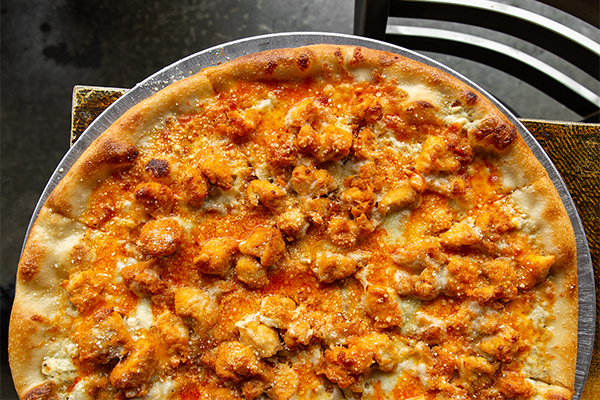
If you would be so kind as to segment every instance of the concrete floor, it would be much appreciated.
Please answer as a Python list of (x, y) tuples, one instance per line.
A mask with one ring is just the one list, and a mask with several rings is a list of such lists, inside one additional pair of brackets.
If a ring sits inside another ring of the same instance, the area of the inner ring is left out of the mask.
[[(1, 244), (0, 275), (4, 298), (14, 275), (26, 229), (32, 212), (48, 179), (68, 148), (72, 88), (76, 85), (92, 85), (129, 88), (153, 73), (185, 56), (209, 47), (239, 38), (274, 32), (297, 31), (315, 31), (352, 33), (354, 0), (301, 0), (292, 2), (285, 0), (186, 0), (182, 1), (64, 0), (3, 0), (1, 6), (1, 86)], [(536, 90), (510, 77), (473, 63), (450, 57), (435, 55), (437, 59), (466, 75), (513, 108), (523, 117), (576, 120), (577, 116)], [(16, 399), (6, 360), (6, 327), (8, 311), (3, 300), (2, 321), (0, 399)]]

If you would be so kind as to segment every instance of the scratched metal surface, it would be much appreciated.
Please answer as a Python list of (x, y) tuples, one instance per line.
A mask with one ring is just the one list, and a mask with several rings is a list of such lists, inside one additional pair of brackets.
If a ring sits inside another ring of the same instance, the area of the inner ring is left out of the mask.
[(41, 207), (52, 190), (87, 147), (129, 108), (172, 83), (198, 72), (206, 67), (223, 63), (242, 55), (278, 48), (295, 47), (314, 44), (333, 44), (362, 46), (396, 53), (442, 70), (471, 86), (489, 99), (496, 107), (500, 109), (517, 128), (519, 132), (548, 173), (559, 193), (571, 220), (576, 234), (579, 287), (579, 303), (578, 348), (574, 399), (580, 399), (586, 380), (593, 352), (596, 318), (596, 301), (593, 268), (587, 240), (582, 223), (574, 203), (564, 182), (554, 165), (541, 146), (517, 118), (513, 115), (500, 103), (477, 85), (456, 72), (433, 60), (412, 51), (380, 41), (350, 35), (312, 32), (300, 32), (265, 35), (238, 40), (210, 48), (185, 58), (167, 67), (139, 83), (113, 103), (91, 123), (57, 167), (40, 198), (29, 226), (30, 229)]

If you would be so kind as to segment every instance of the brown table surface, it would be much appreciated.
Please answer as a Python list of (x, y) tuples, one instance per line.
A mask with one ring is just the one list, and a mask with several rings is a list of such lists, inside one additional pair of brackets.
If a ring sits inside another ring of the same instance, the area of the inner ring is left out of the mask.
[[(596, 285), (596, 302), (597, 316), (600, 316), (600, 298), (600, 231), (598, 227), (600, 223), (600, 124), (588, 124), (556, 121), (520, 120), (539, 142), (553, 162), (565, 182), (580, 215), (589, 244)], [(71, 144), (75, 142), (89, 124), (105, 109), (127, 91), (127, 89), (76, 86), (73, 93)], [(596, 318), (596, 336), (593, 354), (588, 377), (581, 399), (590, 400), (600, 399), (600, 318)]]

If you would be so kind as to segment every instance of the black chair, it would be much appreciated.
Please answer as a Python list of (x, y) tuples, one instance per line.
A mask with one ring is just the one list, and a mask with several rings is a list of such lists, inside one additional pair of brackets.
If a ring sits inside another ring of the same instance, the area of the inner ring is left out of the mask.
[[(600, 95), (542, 60), (520, 50), (490, 39), (450, 30), (427, 27), (388, 24), (388, 17), (393, 17), (450, 22), (482, 27), (523, 39), (560, 57), (589, 75), (594, 83), (600, 82), (600, 43), (587, 37), (568, 27), (541, 15), (516, 7), (489, 0), (355, 0), (354, 34), (390, 42), (409, 49), (436, 52), (466, 58), (501, 70), (535, 87), (561, 103), (576, 113), (586, 122), (600, 122)], [(600, 13), (598, 0), (548, 0), (542, 2), (568, 13), (590, 25), (596, 39), (600, 38), (599, 19)]]

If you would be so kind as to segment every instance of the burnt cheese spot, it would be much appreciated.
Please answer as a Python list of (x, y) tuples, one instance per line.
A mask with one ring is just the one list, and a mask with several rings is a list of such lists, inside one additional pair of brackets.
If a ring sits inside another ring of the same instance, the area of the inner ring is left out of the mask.
[(149, 161), (148, 162), (145, 167), (145, 171), (153, 178), (158, 180), (168, 178), (170, 175), (170, 168), (169, 164), (166, 160), (154, 158)]

